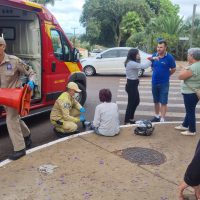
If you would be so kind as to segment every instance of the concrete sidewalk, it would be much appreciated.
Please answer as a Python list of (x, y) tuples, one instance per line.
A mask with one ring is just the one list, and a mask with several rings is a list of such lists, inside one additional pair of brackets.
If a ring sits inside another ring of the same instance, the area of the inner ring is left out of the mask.
[[(133, 134), (134, 126), (123, 126), (119, 135), (114, 137), (102, 137), (90, 132), (82, 133), (77, 136), (72, 136), (58, 140), (39, 148), (30, 150), (28, 155), (14, 162), (7, 163), (7, 161), (0, 163), (0, 181), (1, 185), (0, 190), (0, 199), (3, 200), (146, 200), (177, 200), (178, 186), (182, 179), (186, 168), (193, 156), (200, 134), (193, 136), (181, 136), (179, 132), (173, 129), (176, 124), (155, 124), (155, 130), (152, 136), (148, 137), (142, 136), (137, 136)], [(123, 158), (125, 149), (133, 147), (138, 153), (138, 157), (149, 156), (141, 154), (141, 150), (145, 150), (142, 148), (148, 148), (151, 156), (151, 151), (155, 150), (159, 155), (152, 155), (151, 160), (158, 159), (160, 155), (163, 163), (159, 165), (151, 164), (140, 164), (131, 162)], [(47, 174), (38, 170), (40, 166), (46, 164), (57, 166), (52, 173)], [(189, 197), (185, 199), (191, 200), (194, 199), (191, 188), (185, 192)], [(200, 130), (199, 123), (196, 130)], [(139, 146), (141, 149), (135, 149)]]

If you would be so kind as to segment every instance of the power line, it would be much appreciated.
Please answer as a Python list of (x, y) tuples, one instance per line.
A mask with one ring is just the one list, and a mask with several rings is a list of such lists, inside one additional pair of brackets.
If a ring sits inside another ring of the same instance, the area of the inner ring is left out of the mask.
[(73, 31), (73, 45), (75, 48), (75, 37), (76, 37), (75, 33), (76, 29), (79, 29), (76, 27), (72, 27)]

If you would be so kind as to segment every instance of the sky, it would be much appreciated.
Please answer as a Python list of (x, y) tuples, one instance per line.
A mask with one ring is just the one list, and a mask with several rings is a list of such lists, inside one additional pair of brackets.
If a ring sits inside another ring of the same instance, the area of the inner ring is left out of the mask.
[[(85, 30), (81, 25), (79, 21), (82, 12), (82, 8), (84, 4), (85, 0), (56, 0), (54, 6), (48, 5), (47, 7), (53, 14), (55, 16), (59, 23), (66, 33), (74, 33), (74, 29), (75, 30), (75, 34), (81, 34), (85, 32)], [(180, 16), (184, 16), (185, 20), (188, 16), (192, 16), (193, 10), (193, 4), (197, 4), (196, 13), (200, 14), (200, 0), (171, 0), (173, 4), (178, 4), (180, 7)]]

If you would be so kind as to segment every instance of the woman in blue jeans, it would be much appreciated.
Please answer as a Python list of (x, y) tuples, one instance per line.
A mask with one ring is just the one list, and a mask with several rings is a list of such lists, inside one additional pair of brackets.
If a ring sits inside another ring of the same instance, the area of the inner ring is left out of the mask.
[(181, 91), (183, 96), (186, 114), (183, 122), (182, 124), (174, 128), (182, 131), (181, 134), (184, 135), (192, 136), (196, 135), (196, 121), (195, 112), (196, 106), (199, 100), (195, 92), (195, 89), (200, 89), (200, 48), (190, 48), (188, 51), (188, 57), (187, 55), (188, 63), (189, 65), (184, 69), (180, 72), (179, 77), (180, 80), (183, 80), (181, 86)]

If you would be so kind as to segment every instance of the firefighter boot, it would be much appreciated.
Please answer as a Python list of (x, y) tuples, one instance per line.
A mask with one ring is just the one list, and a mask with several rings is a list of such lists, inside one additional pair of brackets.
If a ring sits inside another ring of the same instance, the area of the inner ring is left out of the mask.
[(31, 134), (29, 136), (25, 137), (24, 138), (26, 149), (30, 149), (32, 145)]
[(21, 157), (26, 155), (26, 151), (27, 150), (23, 149), (19, 151), (14, 151), (8, 158), (11, 160), (16, 160), (20, 158), (21, 158)]

